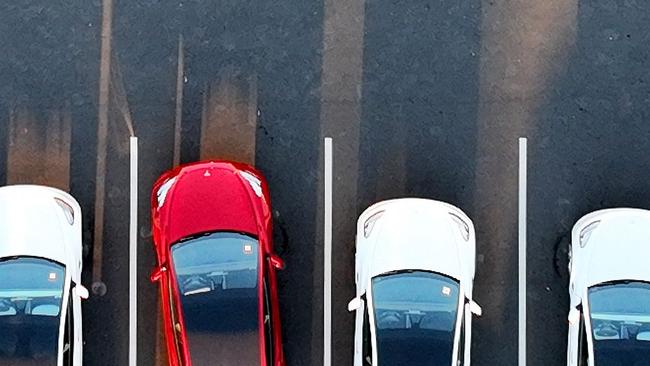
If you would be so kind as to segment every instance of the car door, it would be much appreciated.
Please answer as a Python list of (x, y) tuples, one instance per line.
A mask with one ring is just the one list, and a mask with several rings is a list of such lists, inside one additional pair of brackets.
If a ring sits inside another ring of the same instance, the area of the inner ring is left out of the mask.
[[(68, 295), (68, 299), (65, 312), (64, 329), (63, 339), (62, 360), (64, 366), (72, 366), (77, 365), (75, 362), (75, 340), (76, 334), (74, 320), (75, 322), (74, 301), (73, 302), (74, 293), (71, 289)], [(78, 365), (82, 365), (79, 362)]]
[(272, 349), (270, 362), (266, 364), (270, 366), (284, 365), (284, 359), (281, 341), (281, 325), (279, 303), (277, 288), (277, 269), (272, 263), (271, 256), (269, 256), (264, 266), (266, 271), (267, 276), (264, 280), (265, 292), (265, 301), (268, 301), (269, 328), (268, 330), (271, 337), (267, 342)]
[(460, 316), (461, 316), (460, 321), (460, 325), (458, 328), (458, 333), (459, 331), (458, 337), (455, 357), (454, 358), (455, 362), (455, 366), (460, 366), (465, 365), (464, 360), (466, 359), (465, 355), (466, 347), (465, 349), (466, 337), (466, 313), (467, 312), (463, 311)]
[(567, 357), (569, 366), (589, 366), (589, 360), (588, 337), (584, 313), (582, 305), (579, 305), (571, 310), (569, 318), (569, 331)]
[(265, 346), (266, 365), (270, 366), (275, 365), (274, 360), (275, 360), (274, 343), (274, 328), (272, 312), (271, 307), (270, 295), (266, 277), (263, 280), (264, 304), (263, 309), (263, 315)]
[(87, 291), (85, 288), (86, 295), (79, 295), (77, 283), (73, 282), (74, 289), (72, 299), (72, 307), (73, 311), (72, 328), (74, 332), (73, 351), (74, 362), (73, 365), (78, 366), (83, 365), (83, 343), (82, 313), (81, 298), (87, 298)]
[(354, 361), (354, 366), (363, 366), (362, 360), (363, 360), (362, 352), (363, 342), (363, 338), (362, 334), (365, 309), (365, 302), (362, 298), (362, 305), (355, 312), (355, 326)]
[(460, 320), (458, 343), (456, 358), (456, 366), (469, 366), (471, 362), (471, 325), (473, 314), (469, 302), (466, 302), (460, 315), (461, 319)]
[(373, 365), (372, 354), (372, 341), (371, 337), (369, 313), (365, 295), (360, 297), (361, 305), (356, 311), (355, 328), (355, 343), (354, 347), (355, 351), (354, 356), (354, 366), (368, 366)]
[[(170, 324), (168, 325), (171, 329), (171, 339), (166, 341), (173, 344), (173, 349), (168, 349), (168, 356), (170, 357), (170, 361), (177, 365), (183, 365), (184, 363), (183, 357), (182, 334), (182, 330), (180, 316), (180, 307), (174, 294), (174, 277), (171, 270), (164, 271), (162, 281), (163, 281), (162, 292), (165, 298), (165, 302), (169, 304), (169, 320)], [(166, 336), (170, 336), (168, 331)]]
[(585, 317), (581, 316), (579, 327), (578, 348), (578, 366), (589, 366), (589, 358), (588, 341), (587, 328), (585, 322)]
[(459, 343), (458, 348), (457, 365), (460, 366), (469, 365), (470, 338), (471, 326), (471, 320), (472, 314), (467, 303), (464, 307), (462, 317), (460, 328)]

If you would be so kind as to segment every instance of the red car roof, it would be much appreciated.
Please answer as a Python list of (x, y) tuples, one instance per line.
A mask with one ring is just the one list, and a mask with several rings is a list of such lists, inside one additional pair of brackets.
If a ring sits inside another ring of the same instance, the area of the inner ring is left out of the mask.
[(257, 216), (267, 214), (260, 211), (260, 201), (266, 201), (266, 185), (261, 176), (251, 167), (243, 164), (219, 161), (210, 161), (191, 164), (173, 170), (161, 177), (154, 187), (153, 205), (163, 242), (170, 245), (184, 238), (203, 233), (218, 231), (230, 231), (246, 233), (255, 236), (259, 235), (259, 225), (265, 218)]

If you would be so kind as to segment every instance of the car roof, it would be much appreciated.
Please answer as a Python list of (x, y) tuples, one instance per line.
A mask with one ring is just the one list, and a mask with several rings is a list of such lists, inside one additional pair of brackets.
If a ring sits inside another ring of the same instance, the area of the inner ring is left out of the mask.
[(650, 252), (650, 211), (635, 209), (611, 209), (596, 212), (588, 215), (577, 223), (573, 233), (574, 245), (579, 245), (579, 237), (580, 231), (592, 223), (598, 221), (598, 225), (591, 234), (584, 248), (576, 251), (578, 255), (582, 255), (583, 261), (579, 261), (585, 267), (576, 268), (576, 283), (579, 287), (584, 288), (607, 282), (622, 280), (635, 280), (646, 281), (650, 280), (650, 267), (647, 262), (647, 257)]
[(156, 208), (166, 243), (171, 244), (188, 237), (203, 233), (218, 231), (227, 231), (240, 232), (255, 236), (259, 235), (259, 224), (266, 218), (257, 216), (264, 215), (260, 207), (263, 202), (269, 200), (266, 196), (266, 184), (260, 174), (248, 165), (222, 161), (208, 161), (186, 165), (163, 176), (154, 187), (153, 202)]
[[(81, 235), (80, 226), (81, 216), (78, 203), (67, 193), (50, 187), (23, 185), (0, 187), (0, 244), (0, 257), (31, 256), (44, 258), (58, 262), (70, 268), (76, 268), (75, 264), (80, 260), (81, 243)], [(55, 200), (55, 198), (62, 200), (73, 208), (75, 215), (75, 222), (72, 226), (67, 220), (63, 210)], [(75, 246), (78, 246), (79, 253), (76, 253)]]

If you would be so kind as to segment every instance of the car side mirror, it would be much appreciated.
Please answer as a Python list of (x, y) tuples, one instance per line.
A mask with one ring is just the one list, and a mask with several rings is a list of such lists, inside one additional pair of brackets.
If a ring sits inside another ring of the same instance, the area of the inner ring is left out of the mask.
[(569, 324), (572, 325), (577, 324), (580, 320), (580, 312), (577, 308), (573, 307), (569, 312), (568, 319)]
[(163, 275), (167, 270), (165, 266), (156, 266), (151, 273), (150, 278), (151, 282), (157, 282), (161, 279)]
[(348, 311), (351, 312), (355, 311), (362, 307), (362, 301), (360, 297), (354, 297), (348, 304)]
[(471, 313), (478, 317), (482, 316), (483, 310), (482, 312), (482, 308), (479, 304), (472, 300), (469, 300), (469, 309)]
[(272, 267), (276, 269), (277, 270), (283, 270), (285, 267), (285, 263), (279, 256), (275, 254), (271, 254), (270, 256), (269, 254), (269, 261)]
[(77, 284), (73, 289), (74, 294), (80, 298), (85, 300), (89, 298), (89, 292), (87, 288), (80, 284)]

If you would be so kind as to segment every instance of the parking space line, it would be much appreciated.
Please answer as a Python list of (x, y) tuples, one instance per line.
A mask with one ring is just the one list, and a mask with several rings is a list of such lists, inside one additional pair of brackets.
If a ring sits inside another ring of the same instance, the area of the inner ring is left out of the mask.
[(331, 268), (332, 234), (332, 192), (333, 188), (332, 175), (333, 169), (332, 138), (326, 137), (324, 140), (324, 308), (324, 337), (323, 366), (331, 366), (331, 300), (332, 290), (331, 279), (332, 273)]
[(138, 206), (138, 138), (133, 135), (130, 139), (130, 215), (129, 238), (130, 249), (129, 262), (130, 284), (129, 296), (130, 302), (129, 327), (129, 366), (137, 366), (137, 264)]
[(519, 318), (518, 337), (519, 341), (518, 346), (518, 366), (526, 366), (526, 251), (527, 245), (526, 241), (527, 235), (527, 144), (527, 138), (522, 138), (519, 138), (519, 187), (518, 214), (519, 218), (518, 225), (518, 264), (519, 274), (518, 278), (519, 282), (519, 303), (518, 320)]
[[(354, 277), (354, 269), (349, 267), (349, 263), (354, 263), (354, 239), (356, 231), (355, 221), (350, 219), (357, 216), (360, 132), (362, 114), (363, 56), (365, 36), (364, 32), (366, 0), (323, 0), (322, 33), (322, 55), (320, 89), (320, 139), (328, 137), (336, 141), (336, 156), (345, 158), (337, 160), (336, 165), (332, 167), (331, 174), (332, 179), (336, 179), (336, 202), (328, 202), (337, 214), (330, 223), (335, 230), (324, 228), (319, 217), (316, 228), (319, 236), (324, 232), (331, 236), (331, 251), (336, 251), (336, 263), (331, 263), (335, 285), (329, 302), (335, 311), (330, 313), (329, 330), (330, 341), (324, 340), (317, 336), (312, 337), (311, 346), (313, 360), (319, 359), (323, 340), (325, 344), (324, 353), (328, 353), (328, 362), (338, 364), (351, 364), (353, 339), (351, 330), (353, 326), (353, 317), (345, 311), (347, 302), (354, 293), (354, 282), (346, 280)], [(312, 326), (315, 330), (321, 328), (321, 308), (314, 308)], [(318, 188), (319, 195), (318, 204), (319, 216), (325, 205), (320, 193), (323, 188), (323, 177), (319, 176)], [(313, 280), (315, 290), (322, 287), (320, 269), (315, 268)], [(323, 161), (324, 152), (321, 145), (319, 152), (319, 163)], [(318, 264), (322, 259), (318, 250), (315, 255)], [(320, 296), (314, 292), (314, 297), (320, 301)]]

